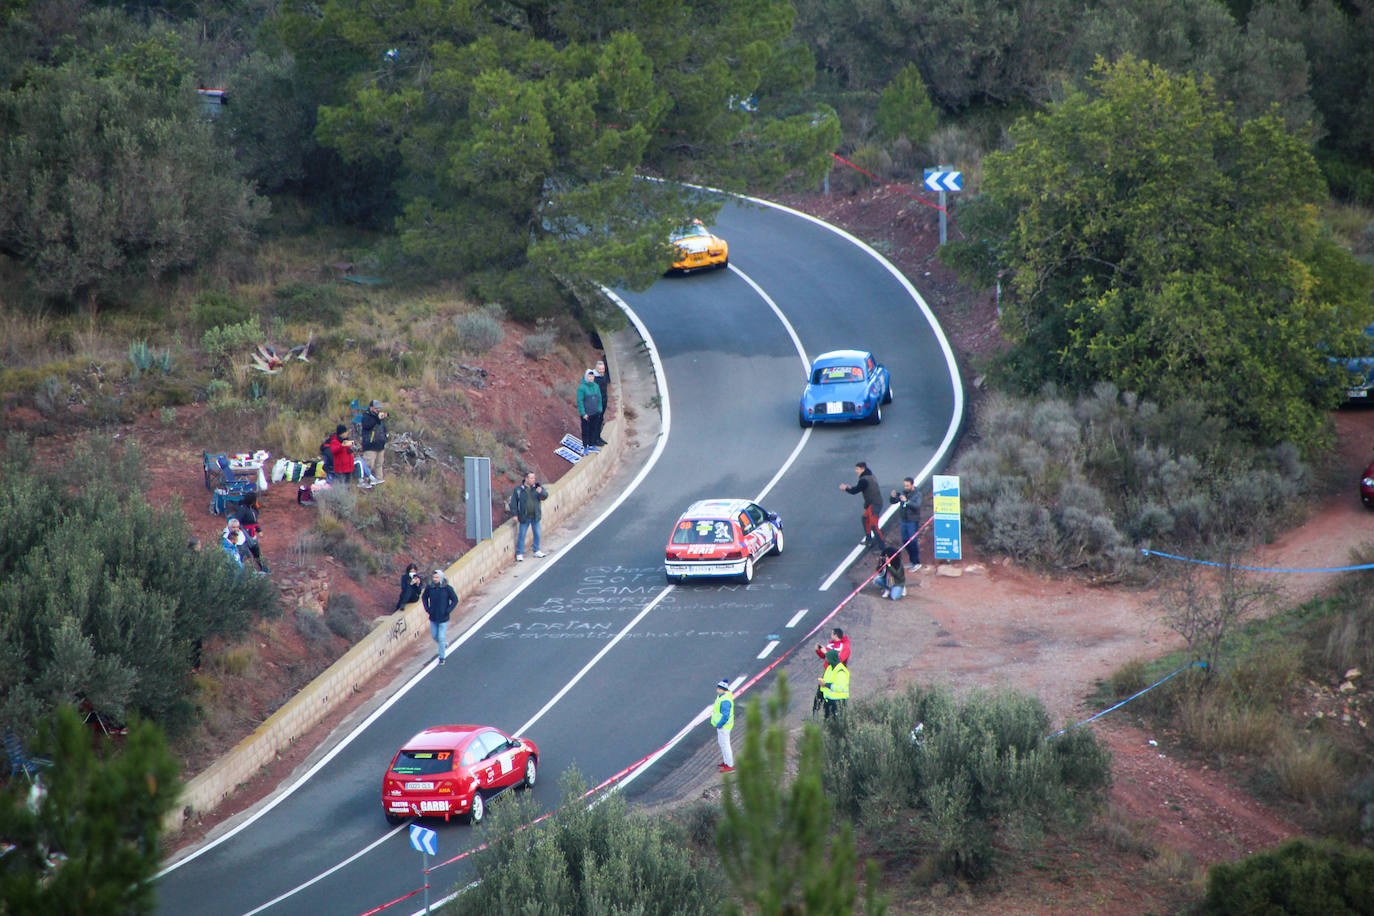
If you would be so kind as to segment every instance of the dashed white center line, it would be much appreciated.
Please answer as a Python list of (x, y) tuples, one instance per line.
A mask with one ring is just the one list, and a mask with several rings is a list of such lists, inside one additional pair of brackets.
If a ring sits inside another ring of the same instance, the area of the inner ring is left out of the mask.
[(791, 628), (796, 626), (804, 616), (808, 613), (808, 609), (803, 608), (796, 613), (789, 621), (786, 625), (786, 627)]
[(758, 659), (763, 659), (769, 656), (774, 649), (778, 646), (779, 642), (778, 640), (771, 640), (765, 647), (756, 657)]

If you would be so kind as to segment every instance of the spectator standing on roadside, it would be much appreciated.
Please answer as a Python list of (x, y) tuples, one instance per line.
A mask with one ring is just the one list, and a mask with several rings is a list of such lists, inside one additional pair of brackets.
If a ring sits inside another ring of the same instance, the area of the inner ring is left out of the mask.
[[(840, 661), (846, 664), (849, 659), (851, 646), (849, 637), (844, 634), (841, 628), (832, 629), (829, 642), (825, 645), (817, 644), (815, 652), (822, 662), (823, 668), (828, 667), (825, 654), (829, 651), (836, 651)], [(812, 711), (813, 715), (822, 709), (824, 696), (822, 687), (818, 684), (813, 701)]]
[(522, 483), (513, 490), (508, 507), (510, 514), (517, 519), (518, 527), (515, 561), (523, 561), (527, 530), (533, 528), (533, 555), (539, 559), (545, 556), (540, 547), (541, 536), (540, 525), (542, 514), (542, 501), (547, 498), (547, 491), (538, 483), (535, 471), (528, 471)]
[(336, 428), (335, 434), (328, 439), (325, 444), (329, 451), (332, 462), (332, 470), (326, 476), (331, 483), (351, 483), (355, 469), (355, 461), (352, 449), (354, 442), (349, 436), (347, 425), (339, 424)]
[(870, 546), (881, 546), (883, 542), (879, 521), (882, 505), (880, 489), (876, 478), (864, 460), (855, 463), (857, 479), (853, 485), (839, 484), (840, 489), (851, 494), (862, 494), (864, 503), (862, 519), (865, 542)]
[(370, 402), (368, 409), (363, 413), (360, 421), (361, 433), (361, 448), (370, 472), (370, 485), (386, 482), (382, 477), (385, 457), (385, 447), (388, 441), (388, 434), (386, 421), (389, 415), (383, 408), (383, 404), (375, 399)]
[(600, 448), (597, 444), (602, 408), (600, 388), (596, 383), (594, 370), (588, 368), (576, 391), (576, 406), (581, 419), (581, 438), (587, 452), (599, 452)]
[(711, 717), (711, 725), (717, 730), (717, 738), (723, 761), (718, 767), (720, 772), (730, 772), (734, 770), (734, 761), (731, 738), (735, 715), (735, 702), (727, 679), (722, 679), (716, 684), (717, 694)]
[(902, 489), (891, 491), (890, 502), (899, 505), (898, 516), (900, 524), (900, 541), (905, 544), (910, 565), (909, 572), (918, 572), (921, 568), (919, 549), (919, 534), (922, 505), (922, 497), (920, 491), (916, 489), (914, 478), (908, 476), (903, 479)]
[(817, 680), (824, 694), (824, 718), (828, 719), (837, 716), (846, 706), (849, 695), (850, 675), (846, 665), (839, 660), (838, 654), (834, 649), (826, 652), (827, 667), (823, 675)]
[(421, 598), (424, 586), (417, 564), (411, 563), (406, 568), (401, 578), (401, 590), (393, 613), (399, 612), (408, 605)]
[(431, 635), (438, 647), (438, 665), (445, 665), (446, 645), (446, 631), (451, 614), (458, 602), (456, 592), (446, 580), (442, 571), (436, 569), (432, 574), (431, 580), (422, 593), (422, 602), (429, 618)]
[(234, 512), (234, 517), (239, 523), (245, 535), (245, 542), (243, 547), (253, 558), (261, 572), (266, 573), (270, 571), (268, 566), (261, 557), (258, 536), (261, 529), (259, 522), (259, 511), (256, 492), (246, 494), (242, 499)]
[(601, 434), (604, 424), (604, 419), (609, 407), (609, 378), (604, 360), (598, 360), (594, 368), (594, 379), (599, 389), (601, 410), (597, 418), (596, 427), (594, 431), (594, 444), (602, 448), (607, 445)]

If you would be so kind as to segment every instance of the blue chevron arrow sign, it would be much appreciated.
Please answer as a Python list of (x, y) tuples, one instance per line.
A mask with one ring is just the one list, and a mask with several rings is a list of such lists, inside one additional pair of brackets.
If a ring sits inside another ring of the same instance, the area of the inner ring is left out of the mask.
[(436, 842), (437, 834), (435, 830), (412, 824), (409, 829), (411, 845), (418, 851), (432, 856), (436, 854)]
[(945, 171), (934, 169), (924, 169), (924, 188), (933, 191), (960, 191), (962, 187), (962, 173), (958, 171)]

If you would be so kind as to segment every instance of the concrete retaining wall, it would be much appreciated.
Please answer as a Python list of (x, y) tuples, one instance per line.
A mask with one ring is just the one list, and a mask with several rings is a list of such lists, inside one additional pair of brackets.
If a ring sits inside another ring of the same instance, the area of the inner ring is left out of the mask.
[[(181, 793), (180, 807), (170, 814), (164, 826), (168, 832), (178, 831), (187, 819), (210, 811), (357, 691), (361, 692), (369, 679), (394, 658), (409, 650), (417, 638), (429, 639), (427, 616), (418, 602), (394, 614), (379, 619), (373, 630), (224, 756), (188, 782)], [(602, 435), (608, 444), (601, 453), (582, 460), (548, 488), (540, 525), (547, 531), (560, 525), (585, 504), (610, 476), (610, 469), (617, 464), (625, 442), (624, 410), (617, 409), (615, 416), (607, 420)], [(511, 518), (494, 529), (492, 539), (478, 543), (448, 568), (447, 577), (462, 602), (489, 582), (496, 574), (514, 562), (516, 522)], [(612, 389), (619, 395), (619, 365), (610, 346), (605, 353)], [(623, 397), (618, 396), (615, 403), (623, 405)]]

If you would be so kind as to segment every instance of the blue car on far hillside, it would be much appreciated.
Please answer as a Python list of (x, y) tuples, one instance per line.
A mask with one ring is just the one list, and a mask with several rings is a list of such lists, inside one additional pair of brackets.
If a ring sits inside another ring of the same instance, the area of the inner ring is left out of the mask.
[(820, 422), (838, 422), (861, 421), (876, 425), (882, 421), (881, 405), (893, 401), (889, 372), (866, 350), (836, 350), (819, 355), (812, 363), (799, 408), (799, 423), (804, 429)]

